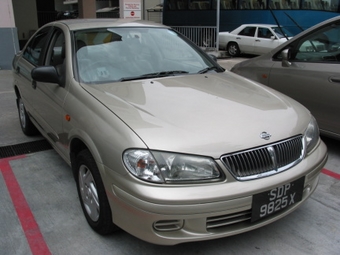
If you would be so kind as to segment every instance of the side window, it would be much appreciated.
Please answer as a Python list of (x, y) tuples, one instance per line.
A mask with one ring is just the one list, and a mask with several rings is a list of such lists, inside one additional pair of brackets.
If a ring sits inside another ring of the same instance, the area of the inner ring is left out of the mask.
[(51, 65), (55, 67), (58, 73), (61, 77), (64, 77), (65, 71), (65, 67), (64, 63), (65, 57), (65, 38), (64, 34), (60, 29), (56, 28), (52, 36), (51, 42), (47, 51), (46, 59), (45, 61), (45, 65)]
[(46, 27), (48, 28), (44, 29), (34, 36), (29, 43), (25, 50), (24, 49), (23, 57), (30, 62), (35, 65), (39, 65), (39, 61), (42, 56), (41, 55), (43, 48), (47, 41), (50, 29), (50, 27)]
[(192, 10), (203, 10), (210, 9), (210, 2), (208, 1), (201, 1), (193, 0), (189, 0), (189, 9)]
[(340, 25), (333, 25), (324, 27), (304, 38), (298, 43), (295, 49), (293, 49), (292, 53), (293, 60), (307, 62), (327, 62), (340, 61)]
[(272, 32), (267, 28), (259, 27), (258, 30), (258, 37), (261, 38), (271, 38), (271, 36), (273, 36)]
[(50, 46), (47, 52), (47, 55), (45, 65), (59, 66), (59, 65), (63, 64), (65, 57), (65, 38), (64, 34), (61, 30), (57, 29), (53, 34)]
[(238, 34), (240, 35), (252, 37), (255, 35), (256, 27), (246, 27)]

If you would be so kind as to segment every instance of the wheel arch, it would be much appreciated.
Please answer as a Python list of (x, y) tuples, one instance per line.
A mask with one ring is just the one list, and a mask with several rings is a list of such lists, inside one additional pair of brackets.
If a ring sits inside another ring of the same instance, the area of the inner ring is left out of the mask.
[(226, 43), (226, 47), (227, 47), (231, 44), (233, 43), (237, 45), (239, 48), (239, 44), (235, 41), (228, 41), (227, 45)]
[(236, 54), (236, 56), (242, 53), (242, 51), (239, 44), (235, 41), (229, 41), (226, 45), (226, 46), (225, 50), (228, 51), (228, 49), (231, 44), (235, 44), (237, 46), (238, 50), (238, 54)]
[[(80, 152), (84, 150), (88, 150), (91, 154), (95, 160), (97, 162), (101, 162), (101, 159), (100, 154), (92, 140), (88, 137), (88, 139), (83, 139), (77, 136), (72, 139), (70, 143), (70, 160), (72, 171), (75, 179), (76, 177), (77, 179), (77, 173), (76, 160), (77, 156)], [(98, 169), (100, 170), (100, 166), (97, 164)]]
[(14, 85), (14, 89), (16, 97), (16, 104), (18, 108), (18, 99), (21, 98), (21, 94), (17, 85)]

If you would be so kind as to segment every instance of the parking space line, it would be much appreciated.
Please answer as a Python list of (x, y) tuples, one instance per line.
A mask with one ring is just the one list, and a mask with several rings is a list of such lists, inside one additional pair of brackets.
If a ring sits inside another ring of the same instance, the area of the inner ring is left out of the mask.
[(340, 180), (340, 174), (334, 172), (326, 169), (323, 169), (322, 172), (324, 174), (334, 178)]
[(2, 159), (0, 159), (0, 170), (2, 174), (15, 209), (23, 230), (33, 255), (50, 255), (51, 253), (44, 239), (39, 227), (29, 206), (18, 182), (8, 161), (24, 158), (25, 154), (20, 156), (13, 157)]

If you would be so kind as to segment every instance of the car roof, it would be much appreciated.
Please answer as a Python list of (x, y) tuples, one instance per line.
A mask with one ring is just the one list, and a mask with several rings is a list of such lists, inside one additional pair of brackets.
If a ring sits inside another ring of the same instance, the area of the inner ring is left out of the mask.
[(244, 24), (240, 26), (258, 26), (269, 27), (273, 27), (273, 26), (277, 27), (279, 25), (269, 24), (258, 24), (254, 23), (256, 24)]
[(125, 19), (105, 19), (99, 18), (101, 19), (69, 19), (61, 20), (50, 23), (48, 24), (63, 24), (67, 26), (71, 31), (78, 30), (95, 28), (110, 27), (155, 27), (164, 28), (168, 27), (159, 23), (157, 23), (150, 21), (141, 20)]

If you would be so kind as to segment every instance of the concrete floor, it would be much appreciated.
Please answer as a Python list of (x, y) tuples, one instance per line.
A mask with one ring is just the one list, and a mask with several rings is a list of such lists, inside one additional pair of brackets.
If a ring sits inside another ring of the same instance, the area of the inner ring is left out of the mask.
[[(319, 186), (313, 195), (304, 205), (288, 216), (272, 224), (250, 232), (230, 237), (209, 241), (182, 244), (168, 247), (150, 244), (140, 240), (121, 230), (109, 236), (104, 237), (94, 233), (87, 224), (80, 207), (75, 184), (70, 168), (53, 150), (49, 150), (10, 158), (0, 159), (0, 255), (20, 254), (25, 255), (58, 254), (62, 255), (67, 254), (125, 254), (129, 255), (156, 254), (168, 255), (173, 254), (210, 254), (214, 255), (225, 254), (272, 254), (281, 254), (297, 255), (301, 254), (330, 255), (340, 254), (340, 141), (323, 138), (329, 149), (329, 159), (325, 167), (325, 171), (320, 176)], [(30, 138), (23, 135), (20, 128), (17, 111), (15, 104), (15, 96), (12, 90), (12, 77), (10, 71), (0, 71), (0, 147), (36, 140), (43, 139), (39, 136)], [(228, 70), (236, 62), (243, 59), (219, 59), (220, 64)]]

